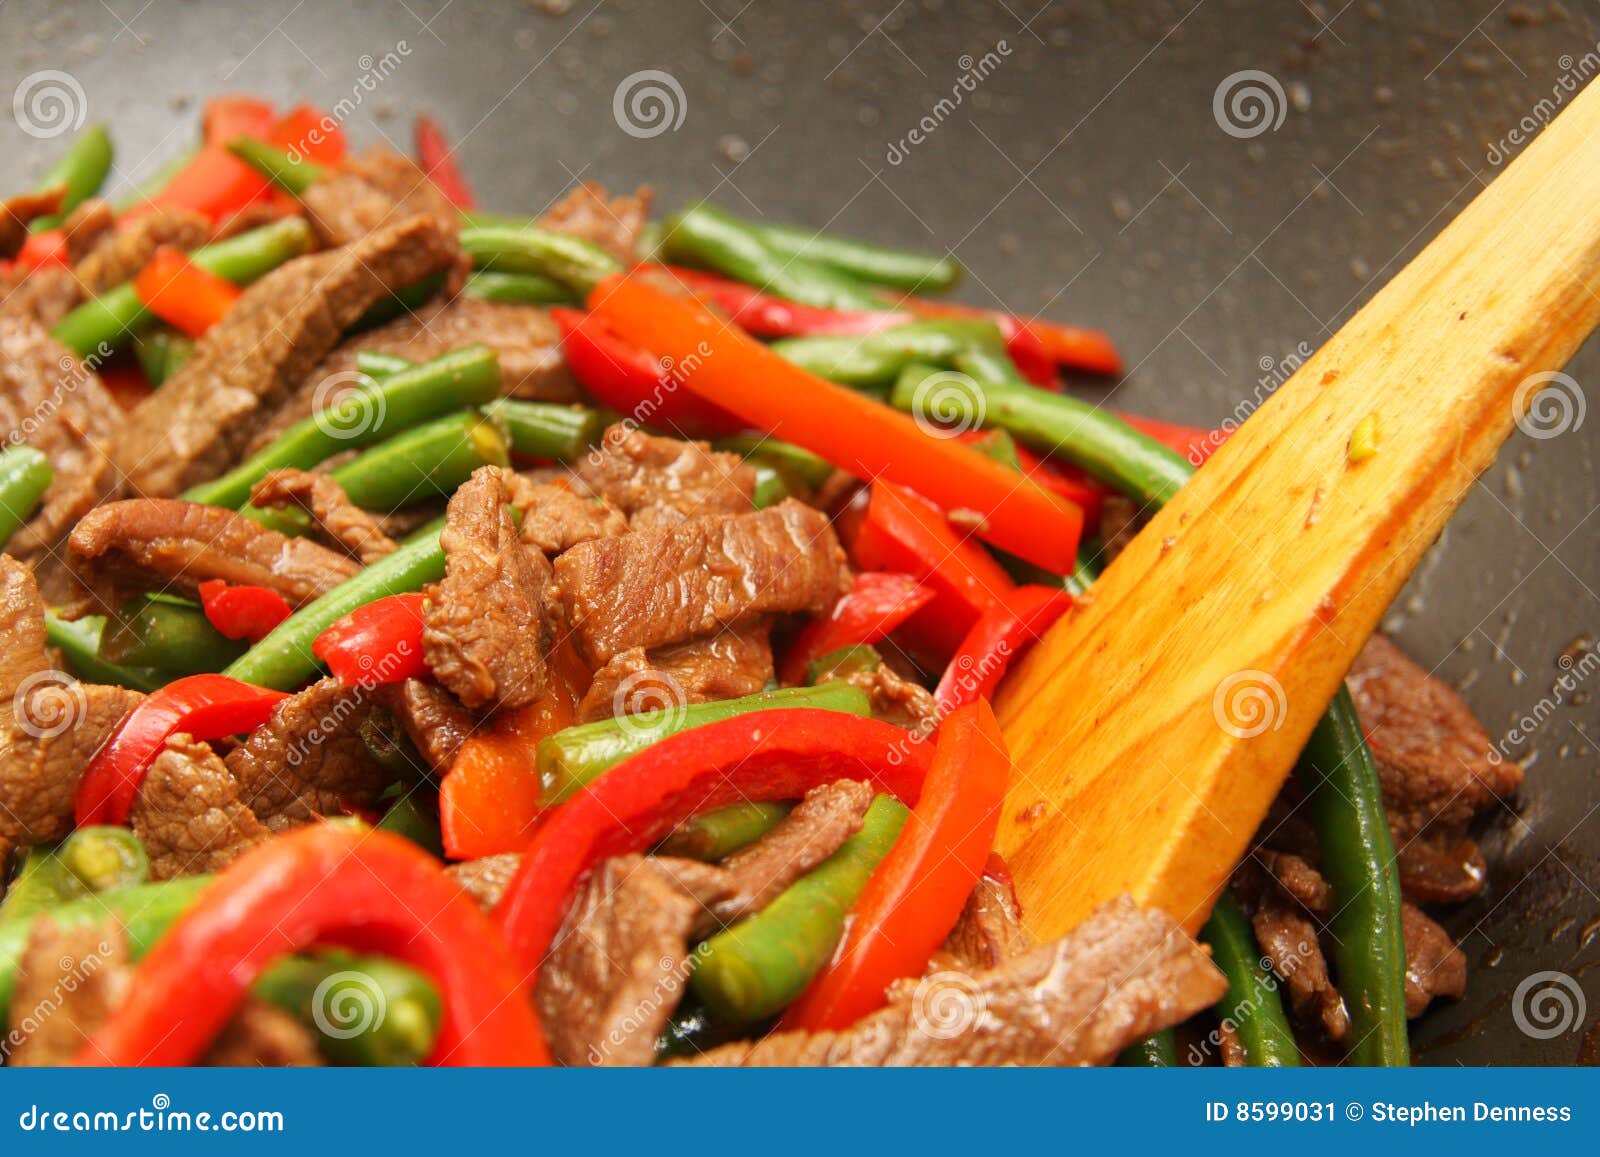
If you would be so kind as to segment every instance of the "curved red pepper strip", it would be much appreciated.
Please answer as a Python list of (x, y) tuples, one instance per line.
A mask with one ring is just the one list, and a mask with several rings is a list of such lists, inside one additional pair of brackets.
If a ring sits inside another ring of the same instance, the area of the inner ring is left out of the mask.
[(845, 935), (831, 962), (783, 1017), (781, 1027), (814, 1030), (846, 1027), (885, 1003), (885, 989), (894, 981), (923, 974), (932, 955), (950, 934), (990, 855), (1012, 765), (989, 704), (980, 701), (958, 709), (942, 722), (921, 797), (894, 846), (874, 871), (853, 908)]
[(423, 645), (423, 594), (405, 593), (380, 598), (364, 605), (335, 621), (313, 640), (312, 652), (341, 682), (349, 686), (374, 686), (428, 676)]
[(429, 854), (402, 837), (317, 823), (257, 845), (234, 862), (167, 931), (139, 965), (130, 985), (132, 996), (85, 1045), (75, 1061), (88, 1065), (183, 1065), (195, 1063), (247, 996), (250, 986), (276, 958), (316, 946), (333, 945), (395, 957), (429, 974), (441, 991), (443, 1016), (431, 1063), (455, 1065), (527, 1065), (551, 1063), (522, 973), (513, 965), (489, 920)]
[(719, 275), (677, 266), (645, 264), (639, 268), (644, 271), (661, 273), (725, 314), (745, 331), (755, 336), (774, 337), (870, 333), (910, 322), (915, 318), (907, 312), (890, 310), (841, 310), (808, 306), (772, 296), (743, 283)]
[(199, 583), (198, 591), (205, 617), (217, 631), (228, 639), (258, 642), (293, 613), (293, 608), (279, 592), (268, 587), (248, 584), (230, 585), (220, 578)]
[(126, 822), (146, 773), (172, 734), (182, 731), (202, 741), (247, 732), (264, 723), (276, 704), (289, 696), (282, 692), (252, 685), (217, 674), (198, 674), (172, 681), (148, 696), (127, 715), (111, 739), (95, 753), (78, 784), (74, 798), (75, 822), (79, 827), (95, 824), (121, 825)]
[(520, 867), (494, 914), (516, 963), (536, 974), (551, 946), (578, 882), (605, 858), (650, 848), (683, 820), (741, 800), (756, 802), (798, 798), (811, 788), (845, 778), (862, 779), (914, 806), (932, 756), (927, 745), (915, 743), (906, 731), (885, 723), (824, 710), (795, 708), (761, 711), (685, 731), (661, 740), (608, 771), (547, 816), (526, 848)]
[(414, 138), (419, 165), (445, 197), (459, 209), (470, 210), (476, 207), (476, 198), (461, 173), (452, 149), (443, 131), (431, 118), (419, 114), (414, 121)]
[(1063, 590), (1041, 586), (1022, 586), (984, 613), (965, 637), (937, 686), (935, 696), (941, 712), (950, 712), (973, 702), (991, 697), (1010, 664), (1072, 606), (1072, 596)]
[(867, 571), (856, 574), (852, 590), (837, 601), (829, 614), (808, 624), (796, 637), (785, 656), (779, 679), (788, 686), (804, 683), (810, 662), (841, 648), (880, 641), (933, 599), (934, 593), (911, 575)]

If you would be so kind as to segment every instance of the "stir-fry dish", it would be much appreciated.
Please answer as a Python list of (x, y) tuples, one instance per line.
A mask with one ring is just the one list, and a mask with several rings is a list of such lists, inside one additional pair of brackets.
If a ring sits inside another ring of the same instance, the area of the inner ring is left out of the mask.
[(1105, 408), (1075, 379), (1120, 372), (1117, 350), (1101, 332), (936, 300), (960, 277), (955, 261), (737, 217), (705, 203), (653, 220), (648, 188), (619, 197), (586, 182), (534, 217), (481, 213), (437, 126), (418, 121), (416, 159), (384, 147), (356, 153), (322, 112), (231, 96), (207, 104), (198, 148), (130, 200), (100, 200), (113, 149), (104, 128), (85, 130), (35, 188), (3, 202), (0, 424), (0, 1047), (5, 1064), (989, 1065), (1407, 1063), (1407, 1019), (1465, 989), (1465, 956), (1424, 908), (1459, 903), (1484, 888), (1485, 864), (1468, 828), (1520, 782), (1459, 696), (1380, 636), (1368, 644), (1207, 921), (1114, 899), (1054, 942), (1030, 938), (995, 838), (1013, 769), (990, 704), (1005, 675), (1226, 436)]

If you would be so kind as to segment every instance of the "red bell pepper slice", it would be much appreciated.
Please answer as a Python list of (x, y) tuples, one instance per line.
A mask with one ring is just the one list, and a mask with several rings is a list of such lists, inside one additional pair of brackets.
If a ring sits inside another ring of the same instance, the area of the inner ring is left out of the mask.
[(280, 593), (268, 587), (246, 584), (230, 585), (220, 578), (202, 582), (198, 589), (203, 610), (209, 622), (226, 638), (258, 642), (292, 614), (293, 608)]
[(915, 743), (906, 731), (878, 721), (816, 709), (795, 708), (761, 711), (687, 730), (661, 740), (619, 764), (547, 814), (525, 850), (521, 865), (494, 914), (515, 961), (534, 975), (543, 962), (579, 881), (604, 858), (652, 847), (677, 824), (700, 813), (742, 800), (757, 802), (799, 798), (810, 788), (844, 778), (863, 779), (914, 806), (931, 758), (928, 745)]
[(134, 290), (141, 301), (157, 316), (189, 337), (198, 338), (224, 317), (241, 295), (241, 291), (225, 279), (194, 265), (182, 251), (170, 246), (161, 246), (134, 279)]
[(322, 165), (334, 165), (345, 159), (348, 149), (346, 138), (338, 122), (321, 110), (309, 105), (300, 105), (288, 112), (273, 125), (265, 138), (268, 143), (286, 151), (296, 158)]
[(780, 674), (781, 681), (789, 685), (804, 683), (810, 662), (841, 648), (880, 641), (933, 599), (935, 593), (908, 574), (868, 571), (856, 574), (852, 590), (837, 601), (829, 614), (808, 624), (797, 636), (787, 652)]
[(728, 411), (706, 401), (674, 380), (651, 353), (618, 337), (601, 318), (576, 310), (557, 307), (549, 311), (563, 333), (563, 354), (577, 381), (601, 403), (645, 425), (673, 429), (692, 436), (715, 436), (740, 431), (744, 425)]
[(1079, 506), (1083, 511), (1086, 525), (1098, 527), (1102, 506), (1109, 489), (1074, 465), (1041, 457), (1018, 443), (1015, 448), (1019, 464), (1024, 472), (1038, 484), (1058, 494)]
[(274, 104), (266, 100), (244, 95), (226, 95), (210, 98), (203, 107), (201, 119), (203, 141), (208, 144), (226, 145), (230, 141), (242, 136), (265, 140), (278, 118)]
[(30, 270), (46, 266), (68, 264), (68, 255), (65, 234), (59, 229), (51, 229), (29, 234), (15, 260), (17, 267)]
[(114, 734), (92, 757), (77, 787), (74, 800), (75, 822), (79, 827), (95, 824), (120, 825), (126, 823), (145, 775), (171, 735), (181, 731), (203, 741), (248, 732), (265, 722), (276, 704), (288, 696), (283, 692), (252, 685), (217, 674), (190, 675), (167, 684), (143, 699), (123, 720)]
[(894, 304), (920, 316), (931, 317), (948, 316), (987, 317), (998, 325), (1020, 367), (1030, 355), (1025, 344), (1023, 360), (1017, 359), (1014, 343), (1023, 331), (1028, 331), (1027, 336), (1020, 339), (1022, 343), (1037, 343), (1037, 352), (1052, 364), (1099, 374), (1114, 375), (1122, 373), (1122, 360), (1109, 336), (1101, 331), (1065, 325), (1037, 318), (1024, 319), (1012, 314), (912, 296), (896, 299)]
[(428, 676), (423, 647), (423, 594), (413, 592), (382, 597), (364, 605), (335, 621), (313, 640), (312, 653), (343, 683), (350, 686), (374, 686)]
[(643, 265), (642, 270), (660, 273), (725, 314), (748, 333), (762, 337), (852, 334), (869, 333), (914, 321), (909, 313), (891, 310), (873, 311), (840, 310), (802, 305), (772, 296), (741, 282), (703, 271), (668, 265)]
[(1014, 589), (1014, 583), (997, 561), (978, 545), (961, 535), (937, 509), (903, 488), (881, 481), (873, 484), (869, 504), (853, 545), (853, 559), (865, 570), (902, 572), (918, 579), (934, 594), (931, 601), (907, 620), (904, 630), (910, 640), (936, 653), (936, 662), (954, 653), (964, 636), (985, 611)]
[(460, 210), (476, 209), (477, 199), (461, 173), (452, 148), (442, 129), (430, 117), (419, 115), (414, 122), (414, 139), (419, 165), (446, 198)]
[(912, 418), (855, 391), (817, 378), (688, 300), (652, 288), (640, 278), (615, 276), (604, 279), (591, 295), (591, 305), (617, 335), (641, 347), (672, 357), (687, 387), (761, 430), (810, 450), (858, 478), (884, 478), (910, 487), (947, 510), (970, 509), (979, 537), (1060, 575), (1072, 572), (1083, 512), (1050, 492), (1018, 478), (1012, 470), (965, 445), (926, 430)]
[(431, 976), (442, 997), (442, 1021), (430, 1064), (489, 1066), (550, 1064), (550, 1056), (521, 971), (513, 965), (492, 924), (433, 857), (405, 838), (382, 831), (360, 832), (317, 823), (258, 844), (232, 864), (165, 933), (139, 965), (129, 985), (132, 995), (88, 1041), (75, 1059), (79, 1065), (174, 1066), (195, 1064), (246, 998), (253, 983), (272, 962), (286, 954), (322, 945), (396, 957)]
[(942, 713), (948, 713), (978, 700), (990, 698), (1012, 662), (1074, 604), (1069, 592), (1044, 586), (1022, 586), (985, 612), (966, 635), (936, 688), (935, 698)]
[(853, 909), (847, 930), (831, 962), (784, 1015), (781, 1027), (814, 1030), (843, 1028), (886, 1003), (885, 989), (894, 981), (923, 974), (931, 957), (951, 932), (990, 855), (1012, 764), (988, 703), (980, 701), (959, 709), (942, 722), (920, 798), (895, 844), (870, 877)]
[(1207, 430), (1117, 411), (1117, 416), (1129, 425), (1182, 456), (1193, 465), (1199, 466), (1227, 440), (1231, 433), (1230, 429)]
[(136, 218), (163, 207), (186, 209), (200, 214), (213, 221), (222, 221), (255, 202), (269, 199), (272, 189), (267, 179), (221, 146), (208, 144), (160, 190), (122, 214), (124, 220)]

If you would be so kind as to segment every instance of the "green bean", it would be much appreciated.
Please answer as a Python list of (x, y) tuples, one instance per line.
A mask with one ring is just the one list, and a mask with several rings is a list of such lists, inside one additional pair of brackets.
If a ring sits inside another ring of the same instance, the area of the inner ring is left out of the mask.
[(0, 904), (0, 924), (15, 921), (26, 921), (38, 913), (71, 901), (83, 895), (82, 887), (74, 887), (76, 882), (63, 871), (51, 848), (47, 846), (37, 846), (29, 849), (16, 878), (9, 885)]
[(377, 381), (414, 367), (417, 363), (400, 355), (371, 350), (363, 350), (358, 352), (356, 359), (356, 369)]
[(756, 479), (752, 495), (752, 502), (755, 509), (763, 509), (775, 505), (792, 495), (787, 481), (784, 476), (776, 467), (764, 462), (751, 464)]
[(770, 245), (757, 230), (722, 211), (701, 202), (667, 221), (660, 249), (671, 260), (712, 269), (774, 295), (813, 306), (851, 310), (882, 309), (882, 304), (868, 287), (820, 261), (782, 253)]
[(499, 393), (500, 377), (496, 354), (484, 346), (469, 346), (400, 372), (348, 395), (327, 409), (290, 427), (268, 446), (222, 477), (190, 488), (181, 496), (190, 501), (237, 508), (246, 502), (255, 483), (272, 470), (287, 467), (309, 469), (341, 450), (370, 446), (420, 422), (465, 406), (487, 401)]
[(434, 297), (443, 287), (446, 279), (443, 273), (431, 274), (412, 284), (395, 290), (382, 296), (368, 308), (349, 328), (348, 334), (357, 334), (375, 328), (406, 314), (416, 311)]
[(882, 657), (879, 651), (869, 644), (856, 644), (831, 651), (810, 662), (807, 667), (807, 685), (822, 685), (824, 678), (828, 676), (844, 677), (852, 674), (876, 672), (882, 665)]
[(601, 247), (580, 237), (536, 227), (469, 227), (461, 230), (460, 243), (476, 269), (539, 275), (566, 287), (576, 297), (585, 297), (603, 277), (622, 271), (622, 265)]
[(235, 679), (281, 690), (292, 690), (310, 679), (320, 668), (310, 649), (314, 639), (337, 619), (381, 597), (415, 591), (443, 577), (446, 558), (437, 538), (443, 520), (434, 520), (420, 537), (371, 565), (293, 614), (222, 672)]
[(542, 801), (547, 807), (562, 801), (618, 763), (664, 737), (702, 725), (761, 710), (790, 707), (804, 707), (834, 710), (865, 717), (871, 713), (867, 694), (846, 683), (833, 683), (811, 688), (789, 688), (721, 701), (647, 711), (627, 716), (624, 720), (611, 719), (572, 726), (543, 739), (537, 747), (537, 764), (543, 786)]
[(0, 451), (0, 548), (4, 547), (14, 533), (30, 519), (54, 478), (53, 469), (46, 455), (34, 447), (18, 444)]
[(913, 322), (866, 334), (803, 336), (773, 342), (771, 348), (786, 359), (816, 375), (835, 382), (857, 387), (893, 385), (908, 367), (917, 363), (947, 364), (971, 346), (1002, 342), (999, 330), (992, 322), (980, 319), (939, 319)]
[(468, 296), (487, 301), (529, 305), (569, 304), (576, 301), (574, 293), (565, 285), (549, 277), (536, 273), (519, 273), (481, 270), (470, 274), (462, 291)]
[(74, 208), (99, 191), (109, 173), (113, 154), (111, 137), (105, 126), (97, 123), (83, 129), (65, 152), (46, 173), (36, 187), (40, 192), (63, 186), (66, 191), (58, 213), (35, 219), (30, 226), (30, 232), (39, 232), (57, 227)]
[(784, 257), (818, 262), (862, 282), (906, 290), (947, 290), (960, 280), (963, 268), (954, 258), (897, 249), (787, 225), (746, 222), (772, 250)]
[(1213, 960), (1228, 981), (1227, 993), (1215, 1012), (1243, 1051), (1245, 1064), (1251, 1067), (1299, 1067), (1300, 1057), (1275, 978), (1270, 978), (1261, 965), (1261, 951), (1249, 923), (1232, 894), (1224, 890), (1199, 936), (1211, 947)]
[(1150, 1035), (1125, 1048), (1117, 1058), (1116, 1064), (1121, 1067), (1176, 1067), (1178, 1063), (1176, 1040), (1172, 1030), (1168, 1029)]
[(591, 408), (509, 398), (500, 398), (486, 405), (484, 411), (504, 424), (509, 434), (511, 449), (518, 455), (562, 462), (575, 461), (600, 440), (607, 421), (599, 411)]
[(416, 801), (414, 788), (394, 802), (376, 826), (380, 829), (405, 837), (439, 858), (444, 856), (440, 823), (437, 813), (426, 810)]
[(192, 340), (169, 329), (161, 328), (142, 333), (135, 340), (135, 354), (146, 379), (152, 387), (158, 387), (178, 370), (193, 352), (194, 344)]
[(680, 825), (657, 849), (659, 853), (707, 862), (718, 861), (763, 837), (789, 813), (791, 805), (783, 803), (746, 801), (700, 814)]
[(731, 1024), (718, 1018), (691, 996), (682, 1003), (667, 1026), (657, 1038), (655, 1046), (655, 1059), (657, 1063), (679, 1057), (696, 1057), (721, 1045), (752, 1036), (751, 1026)]
[(1296, 772), (1322, 852), (1322, 870), (1334, 896), (1330, 923), (1338, 982), (1351, 1016), (1352, 1061), (1362, 1065), (1399, 1066), (1410, 1064), (1404, 992), (1406, 963), (1401, 916), (1401, 897), (1395, 849), (1387, 821), (1378, 775), (1347, 688), (1342, 684), (1304, 749)]
[(509, 466), (508, 440), (496, 422), (471, 409), (414, 427), (376, 445), (330, 473), (356, 504), (364, 509), (388, 512), (436, 496), (448, 496), (482, 465)]
[(243, 654), (246, 644), (226, 638), (212, 625), (199, 605), (163, 595), (132, 599), (116, 620), (109, 620), (100, 637), (99, 658), (119, 667), (150, 668), (169, 677), (219, 671)]
[(820, 486), (833, 474), (834, 468), (830, 463), (809, 451), (795, 445), (762, 435), (733, 435), (714, 441), (714, 448), (738, 454), (748, 459), (769, 462), (807, 489), (814, 489)]
[(45, 617), (46, 633), (50, 646), (62, 655), (64, 663), (78, 678), (95, 683), (121, 686), (148, 693), (157, 689), (168, 681), (166, 676), (151, 669), (124, 666), (108, 662), (99, 657), (99, 647), (106, 620), (100, 616), (87, 616), (70, 623), (47, 611)]
[(745, 1024), (773, 1016), (801, 994), (832, 955), (843, 932), (845, 920), (874, 869), (892, 847), (910, 814), (906, 806), (891, 797), (879, 795), (868, 809), (861, 828), (830, 857), (783, 892), (762, 911), (705, 941), (697, 950), (689, 987), (707, 1007), (723, 1018)]
[(256, 139), (240, 137), (226, 143), (226, 149), (283, 190), (298, 198), (327, 173), (320, 164), (299, 158)]
[[(254, 281), (284, 263), (309, 251), (313, 243), (312, 231), (303, 218), (291, 217), (194, 250), (189, 257), (196, 266), (240, 285)], [(116, 346), (152, 320), (154, 315), (146, 308), (129, 281), (78, 306), (53, 328), (53, 336), (81, 358)]]
[(442, 1003), (436, 987), (423, 972), (384, 957), (363, 957), (341, 951), (308, 956), (287, 957), (270, 968), (255, 985), (251, 993), (294, 1015), (315, 1036), (319, 1051), (332, 1063), (357, 1066), (406, 1066), (422, 1064), (432, 1052), (442, 1019)]
[(78, 894), (107, 894), (149, 882), (150, 868), (148, 855), (140, 838), (127, 828), (103, 825), (90, 825), (76, 829), (55, 849), (54, 856), (64, 872), (76, 882)]
[(523, 229), (537, 227), (536, 219), (520, 215), (499, 213), (477, 210), (466, 210), (461, 213), (462, 224), (467, 227), (487, 228)]

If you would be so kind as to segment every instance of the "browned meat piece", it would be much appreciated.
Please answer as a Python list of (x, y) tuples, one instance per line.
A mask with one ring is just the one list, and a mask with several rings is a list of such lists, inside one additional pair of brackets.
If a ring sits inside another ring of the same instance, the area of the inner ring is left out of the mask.
[(360, 730), (379, 706), (369, 688), (346, 686), (330, 676), (276, 704), (269, 719), (226, 757), (226, 765), (238, 782), (241, 798), (266, 828), (274, 832), (324, 816), (344, 814), (347, 809), (371, 809), (391, 778), (370, 756)]
[(97, 596), (103, 610), (115, 610), (125, 594), (155, 589), (194, 594), (202, 582), (213, 579), (270, 587), (296, 606), (304, 605), (359, 572), (360, 567), (347, 557), (306, 539), (288, 538), (234, 511), (172, 499), (138, 499), (105, 503), (84, 516), (68, 538), (72, 568)]
[(10, 1003), (9, 1031), (0, 1050), (0, 1058), (13, 1067), (59, 1066), (71, 1063), (92, 1035), (102, 1027), (129, 993), (131, 977), (126, 939), (121, 924), (114, 919), (62, 930), (46, 916), (35, 920), (22, 957)]
[(1133, 1040), (1177, 1023), (1218, 1001), (1227, 985), (1205, 952), (1161, 911), (1139, 909), (1126, 897), (1101, 906), (1065, 938), (1029, 950), (1002, 967), (974, 972), (947, 970), (891, 986), (889, 1005), (841, 1031), (775, 1033), (757, 1041), (726, 1045), (686, 1063), (698, 1065), (758, 1066), (1073, 1065), (1106, 1063)]
[(207, 241), (210, 230), (209, 222), (199, 214), (177, 208), (161, 208), (101, 235), (94, 245), (72, 268), (85, 296), (96, 296), (133, 279), (147, 265), (159, 246), (171, 245), (188, 251)]
[(44, 606), (30, 568), (0, 553), (0, 837), (23, 846), (60, 839), (73, 828), (73, 794), (86, 763), (142, 696), (124, 688), (81, 683), (50, 667), (44, 623)]
[(521, 863), (521, 855), (517, 853), (504, 853), (452, 864), (445, 872), (458, 883), (487, 911), (498, 904)]
[(417, 679), (408, 679), (385, 689), (384, 702), (419, 753), (436, 774), (441, 776), (449, 770), (461, 745), (477, 726), (478, 720), (451, 693), (436, 683)]
[(1099, 534), (1102, 541), (1102, 561), (1106, 564), (1115, 559), (1138, 532), (1141, 524), (1141, 510), (1135, 502), (1123, 495), (1109, 492), (1103, 500), (1099, 525)]
[(82, 302), (82, 290), (70, 269), (62, 266), (49, 266), (31, 270), (14, 268), (0, 275), (0, 316), (11, 316), (34, 322), (48, 329), (53, 327)]
[(548, 639), (543, 600), (551, 569), (543, 554), (521, 544), (507, 504), (508, 494), (497, 469), (484, 466), (451, 496), (440, 541), (448, 559), (445, 578), (425, 591), (423, 644), (426, 661), (435, 678), (470, 708), (515, 707), (531, 702), (543, 691), (546, 676), (544, 652)]
[(90, 198), (79, 204), (63, 221), (62, 230), (65, 239), (67, 258), (70, 265), (75, 266), (81, 262), (115, 230), (117, 223), (116, 211), (110, 203), (100, 198)]
[(743, 515), (700, 518), (619, 537), (580, 543), (556, 559), (556, 589), (567, 621), (585, 658), (597, 668), (631, 647), (653, 648), (683, 642), (760, 615), (798, 611), (821, 613), (839, 596), (847, 577), (843, 552), (830, 523), (821, 513), (789, 499), (774, 507)]
[(243, 207), (215, 224), (211, 233), (211, 242), (223, 240), (276, 222), (295, 211), (281, 202), (257, 201)]
[(326, 474), (294, 469), (279, 469), (269, 473), (252, 489), (251, 502), (258, 507), (274, 508), (295, 507), (309, 515), (323, 539), (366, 566), (398, 549), (398, 544), (385, 533), (374, 517), (354, 504), (336, 480)]
[(1487, 876), (1487, 867), (1477, 844), (1469, 838), (1453, 838), (1447, 832), (1436, 835), (1431, 831), (1415, 837), (1397, 848), (1402, 891), (1407, 898), (1417, 902), (1456, 903), (1470, 898), (1483, 889)]
[(209, 1048), (199, 1064), (212, 1067), (313, 1067), (325, 1064), (312, 1033), (292, 1014), (257, 998), (247, 998)]
[(591, 721), (658, 708), (708, 702), (756, 694), (774, 675), (769, 624), (763, 621), (747, 627), (732, 628), (711, 637), (650, 651), (635, 647), (620, 653), (597, 671), (578, 709), (579, 721)]
[(1253, 916), (1253, 928), (1264, 957), (1288, 988), (1291, 1005), (1298, 1016), (1317, 1019), (1328, 1037), (1336, 1042), (1344, 1039), (1349, 1030), (1349, 1015), (1341, 995), (1332, 982), (1318, 937), (1317, 927), (1295, 904), (1269, 892)]
[(55, 551), (78, 518), (117, 490), (121, 480), (109, 454), (124, 414), (94, 372), (51, 337), (41, 324), (7, 310), (0, 314), (0, 433), (6, 444), (21, 442), (37, 448), (49, 458), (55, 474), (37, 515), (14, 536), (6, 547), (15, 557), (42, 561)]
[(162, 880), (220, 870), (269, 833), (241, 799), (239, 786), (230, 770), (209, 746), (180, 733), (171, 737), (148, 771), (130, 816), (133, 829), (145, 845), (150, 858), (152, 879)]
[(586, 180), (570, 191), (541, 217), (540, 224), (547, 229), (577, 235), (597, 244), (625, 263), (636, 261), (639, 235), (648, 218), (652, 192), (648, 187), (641, 187), (632, 195), (609, 197), (604, 187)]
[(302, 203), (322, 245), (334, 247), (355, 243), (377, 231), (421, 215), (429, 219), (442, 234), (453, 237), (459, 230), (460, 214), (417, 165), (399, 153), (379, 146), (354, 156), (313, 184), (302, 197)]
[(1466, 983), (1466, 958), (1444, 929), (1414, 905), (1407, 903), (1402, 906), (1402, 926), (1407, 962), (1405, 981), (1406, 1011), (1409, 1019), (1420, 1016), (1436, 996), (1458, 999), (1464, 994)]
[(737, 454), (714, 452), (704, 443), (647, 435), (623, 422), (609, 427), (599, 444), (573, 469), (578, 479), (632, 520), (645, 514), (644, 521), (634, 521), (634, 529), (646, 529), (661, 522), (662, 511), (687, 516), (750, 512), (755, 482), (754, 471)]
[(579, 543), (626, 533), (629, 528), (626, 518), (603, 498), (578, 493), (570, 475), (539, 483), (507, 470), (503, 474), (513, 504), (522, 512), (521, 540), (550, 556), (556, 555)]
[(65, 184), (40, 192), (25, 192), (0, 201), (0, 259), (13, 260), (21, 251), (28, 238), (30, 222), (59, 212), (66, 190)]
[(943, 950), (961, 966), (970, 969), (987, 969), (999, 967), (1030, 949), (1031, 941), (1022, 926), (1020, 908), (1010, 879), (998, 865), (997, 860), (992, 859), (975, 886), (946, 942)]
[(230, 466), (249, 441), (260, 418), (275, 411), (367, 308), (396, 291), (450, 266), (458, 257), (453, 238), (428, 219), (417, 217), (372, 234), (346, 248), (294, 259), (250, 286), (222, 321), (206, 333), (182, 367), (133, 411), (117, 444), (117, 459), (141, 494), (162, 497), (215, 475)]
[(687, 942), (703, 904), (715, 898), (715, 892), (698, 887), (707, 866), (685, 861), (668, 863), (655, 858), (631, 855), (608, 859), (586, 880), (539, 975), (536, 998), (553, 1055), (561, 1064), (599, 1066), (648, 1064), (653, 1060), (654, 1042), (681, 999), (689, 970)]
[(1327, 914), (1331, 901), (1331, 890), (1316, 868), (1306, 859), (1298, 855), (1262, 849), (1258, 854), (1262, 865), (1285, 893), (1308, 912), (1319, 914)]
[(840, 679), (863, 690), (868, 695), (873, 716), (900, 727), (922, 734), (929, 734), (938, 725), (939, 711), (935, 698), (927, 689), (902, 677), (886, 665), (881, 664), (872, 671), (857, 671), (843, 676), (830, 672), (821, 679), (822, 683)]

